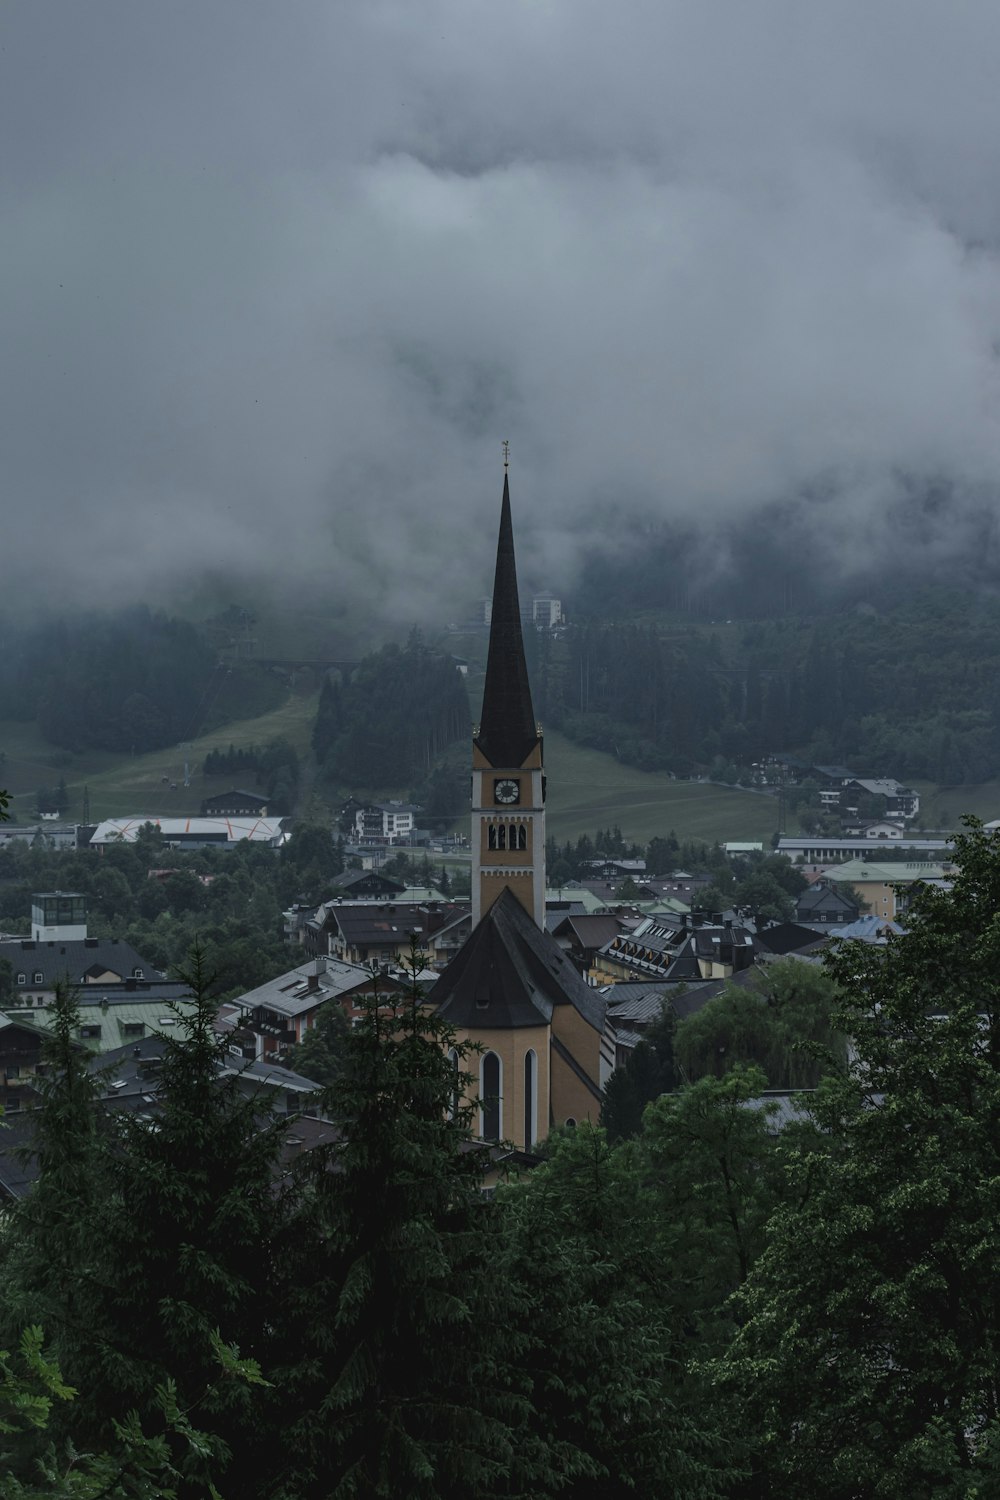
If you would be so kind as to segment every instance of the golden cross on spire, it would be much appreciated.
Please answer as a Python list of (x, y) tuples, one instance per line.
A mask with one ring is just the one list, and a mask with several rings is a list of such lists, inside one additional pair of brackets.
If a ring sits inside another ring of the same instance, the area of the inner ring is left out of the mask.
[(503, 440), (502, 444), (503, 452), (504, 469), (506, 473), (509, 466), (509, 440)]

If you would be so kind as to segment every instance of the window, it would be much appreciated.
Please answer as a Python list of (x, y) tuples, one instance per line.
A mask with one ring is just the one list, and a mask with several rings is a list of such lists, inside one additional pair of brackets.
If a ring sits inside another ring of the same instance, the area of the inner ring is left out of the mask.
[(534, 1050), (529, 1049), (524, 1056), (524, 1148), (529, 1151), (535, 1142), (537, 1135), (537, 1058)]
[(133, 968), (133, 978), (140, 980), (142, 980), (144, 976), (142, 968)]
[(459, 1067), (459, 1057), (456, 1048), (450, 1048), (447, 1055), (454, 1071), (454, 1080), (448, 1112), (453, 1119), (460, 1106)]
[(101, 1029), (100, 1025), (94, 1024), (85, 1024), (80, 1027), (80, 1037), (86, 1039), (99, 1039), (101, 1035)]
[(36, 971), (34, 974), (34, 981), (35, 985), (44, 983), (44, 977), (42, 971)]
[(19, 972), (17, 975), (17, 984), (22, 985), (26, 983), (26, 974), (23, 972)]
[[(516, 825), (516, 846), (519, 851), (526, 851), (527, 843), (527, 830), (524, 824)], [(511, 848), (515, 847), (514, 841), (515, 827), (511, 828)]]
[(495, 1141), (500, 1139), (502, 1132), (502, 1062), (496, 1053), (489, 1051), (482, 1055), (480, 1067), (480, 1134), (482, 1139)]
[(16, 1078), (20, 1078), (20, 1065), (16, 1063), (9, 1063), (6, 1068), (6, 1075), (8, 1079)]
[(140, 1022), (128, 1022), (123, 1024), (122, 1030), (124, 1036), (132, 1038), (144, 1036), (145, 1028), (144, 1023)]

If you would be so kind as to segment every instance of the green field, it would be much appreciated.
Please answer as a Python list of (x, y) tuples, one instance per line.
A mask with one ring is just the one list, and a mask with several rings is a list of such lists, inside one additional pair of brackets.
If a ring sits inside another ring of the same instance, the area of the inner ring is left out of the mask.
[(768, 844), (777, 826), (777, 800), (771, 797), (726, 787), (670, 779), (665, 773), (649, 773), (624, 765), (607, 753), (581, 747), (552, 731), (545, 734), (545, 758), (548, 780), (547, 833), (562, 842), (617, 824), (628, 839), (643, 843), (656, 835), (666, 836), (672, 829), (680, 839), (696, 839), (711, 842), (730, 840), (762, 840)]
[[(319, 694), (291, 694), (281, 707), (259, 717), (235, 722), (198, 738), (185, 747), (177, 746), (132, 757), (98, 750), (73, 755), (44, 742), (35, 724), (0, 720), (0, 748), (5, 754), (0, 780), (13, 794), (11, 814), (15, 821), (28, 821), (34, 813), (37, 789), (65, 779), (71, 800), (66, 817), (76, 822), (83, 818), (85, 785), (89, 790), (91, 821), (137, 813), (174, 816), (197, 815), (204, 796), (226, 788), (228, 783), (201, 775), (201, 764), (207, 752), (218, 747), (246, 747), (282, 737), (294, 744), (303, 758), (309, 754), (310, 736)], [(185, 758), (190, 766), (190, 787), (182, 786)]]
[(971, 785), (944, 786), (918, 781), (912, 784), (921, 794), (920, 821), (927, 829), (958, 829), (963, 815), (972, 814), (988, 822), (1000, 817), (1000, 780)]

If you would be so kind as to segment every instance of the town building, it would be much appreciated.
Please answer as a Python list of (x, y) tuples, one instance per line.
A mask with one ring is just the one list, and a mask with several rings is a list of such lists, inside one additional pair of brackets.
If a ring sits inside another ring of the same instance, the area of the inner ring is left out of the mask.
[(894, 921), (905, 911), (912, 897), (913, 888), (919, 884), (946, 879), (948, 872), (942, 865), (922, 861), (877, 863), (857, 859), (836, 867), (833, 878), (852, 887), (856, 891), (871, 914), (879, 918)]
[(366, 803), (359, 805), (355, 812), (353, 824), (355, 836), (359, 843), (370, 845), (381, 844), (385, 845), (410, 844), (416, 829), (416, 820), (421, 808), (398, 801), (390, 801), (385, 803)]
[(795, 908), (798, 921), (813, 926), (827, 926), (854, 923), (859, 915), (860, 907), (833, 884), (828, 884), (822, 880), (816, 882), (800, 894), (796, 901)]
[[(819, 834), (792, 837), (782, 836), (777, 843), (777, 852), (800, 864), (827, 864), (838, 860), (865, 859), (870, 857), (877, 860), (885, 854), (885, 839), (833, 837)], [(953, 845), (951, 839), (918, 838), (907, 835), (901, 842), (906, 850), (931, 859), (947, 860)]]
[(156, 815), (136, 815), (132, 817), (106, 819), (99, 824), (89, 840), (90, 847), (102, 853), (105, 847), (136, 842), (142, 828), (150, 824), (158, 829), (166, 843), (179, 848), (199, 847), (209, 845), (229, 850), (245, 840), (277, 848), (286, 843), (290, 836), (290, 820), (285, 818), (245, 817), (163, 817)]

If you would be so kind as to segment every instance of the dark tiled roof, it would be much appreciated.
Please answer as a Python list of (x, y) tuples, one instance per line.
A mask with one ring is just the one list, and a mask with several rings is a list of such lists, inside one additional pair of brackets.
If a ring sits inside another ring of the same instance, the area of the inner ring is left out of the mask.
[(822, 881), (818, 881), (808, 889), (800, 894), (796, 901), (796, 914), (805, 918), (811, 911), (820, 910), (858, 911), (858, 906), (842, 892), (826, 884)]
[(621, 929), (621, 923), (615, 914), (574, 914), (564, 915), (558, 925), (552, 930), (555, 936), (562, 934), (573, 937), (582, 948), (597, 949), (613, 939)]
[[(0, 957), (8, 959), (15, 972), (27, 972), (30, 982), (50, 987), (56, 980), (67, 977), (74, 983), (79, 983), (85, 974), (111, 972), (127, 977), (140, 968), (144, 977), (161, 978), (159, 971), (127, 942), (119, 939), (88, 939), (37, 941), (22, 939), (0, 943)], [(42, 981), (34, 981), (34, 973), (42, 973)]]
[(502, 1029), (547, 1025), (556, 1005), (571, 1004), (595, 1030), (603, 1030), (605, 1002), (598, 992), (588, 987), (571, 962), (548, 933), (541, 931), (511, 892), (504, 889), (430, 992), (429, 1000), (451, 1024), (472, 1029)]
[(810, 951), (824, 946), (828, 940), (828, 936), (817, 932), (812, 928), (792, 922), (783, 922), (770, 927), (764, 927), (758, 932), (756, 941), (758, 950), (767, 953), (779, 955)]
[(538, 735), (533, 710), (521, 628), (508, 481), (505, 474), (493, 596), (490, 634), (483, 701), (476, 744), (492, 766), (511, 768), (521, 766), (537, 743)]

